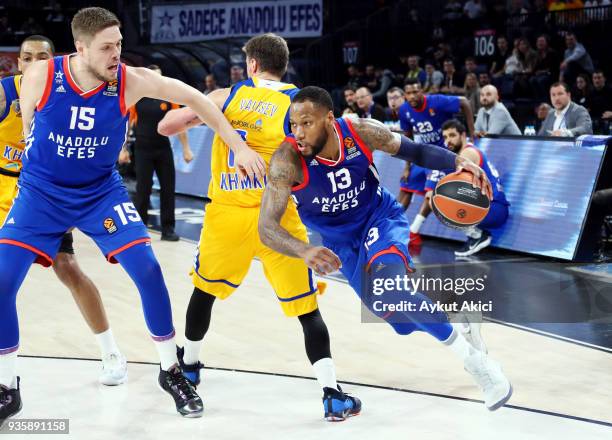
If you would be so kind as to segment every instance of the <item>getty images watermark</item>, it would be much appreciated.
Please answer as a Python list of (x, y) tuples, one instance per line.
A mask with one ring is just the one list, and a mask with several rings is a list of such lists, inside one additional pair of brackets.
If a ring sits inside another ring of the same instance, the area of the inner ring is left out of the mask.
[[(409, 275), (397, 275), (393, 277), (377, 277), (375, 273), (371, 277), (371, 303), (373, 312), (426, 312), (433, 313), (437, 311), (444, 312), (493, 312), (493, 300), (472, 299), (460, 298), (465, 295), (485, 292), (487, 275), (476, 278), (430, 278), (423, 275), (416, 277)], [(440, 294), (450, 296), (451, 302), (443, 299), (436, 299)], [(419, 294), (419, 298), (414, 298), (417, 293), (427, 296), (431, 301), (426, 301)]]
[(362, 312), (362, 321), (367, 322), (380, 322), (381, 318), (389, 323), (440, 322), (441, 315), (447, 315), (452, 321), (455, 315), (471, 314), (476, 316), (475, 320), (481, 320), (483, 313), (490, 314), (494, 311), (494, 299), (486, 294), (488, 281), (488, 273), (462, 273), (453, 269), (439, 267), (431, 270), (420, 270), (416, 273), (406, 273), (405, 266), (379, 264), (365, 269), (364, 283), (362, 287), (364, 308)]

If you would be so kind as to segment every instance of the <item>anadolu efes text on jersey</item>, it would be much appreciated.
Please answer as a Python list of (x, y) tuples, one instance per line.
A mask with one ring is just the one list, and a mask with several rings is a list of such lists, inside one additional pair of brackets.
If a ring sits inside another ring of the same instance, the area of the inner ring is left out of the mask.
[(70, 56), (66, 55), (49, 60), (47, 80), (44, 93), (37, 107), (32, 120), (23, 158), (23, 178), (26, 183), (52, 184), (59, 187), (80, 188), (97, 185), (119, 178), (115, 170), (115, 166), (120, 150), (126, 139), (128, 124), (127, 110), (124, 103), (125, 65), (119, 64), (117, 80), (102, 83), (92, 90), (84, 91), (76, 84), (70, 72), (69, 60)]
[[(340, 153), (338, 161), (334, 162), (318, 157), (306, 160), (299, 152), (303, 171), (303, 183), (292, 188), (292, 194), (297, 206), (300, 217), (306, 226), (320, 233), (327, 241), (351, 241), (356, 234), (360, 236), (372, 213), (378, 205), (382, 189), (379, 185), (379, 176), (372, 160), (372, 154), (354, 130), (349, 119), (338, 118), (335, 124), (335, 130), (340, 146)], [(287, 141), (292, 143), (297, 151), (297, 142), (293, 136), (287, 136)]]

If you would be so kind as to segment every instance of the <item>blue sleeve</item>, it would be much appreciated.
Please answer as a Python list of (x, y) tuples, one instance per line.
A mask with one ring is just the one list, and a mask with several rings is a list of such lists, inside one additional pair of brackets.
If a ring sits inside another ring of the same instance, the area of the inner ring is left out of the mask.
[(5, 96), (5, 103), (6, 103), (4, 112), (0, 116), (0, 122), (4, 120), (8, 114), (11, 106), (14, 100), (18, 98), (15, 87), (15, 80), (13, 76), (10, 76), (0, 80), (0, 86), (3, 88)]
[(457, 155), (449, 150), (445, 148), (434, 145), (410, 141), (406, 136), (400, 135), (401, 140), (399, 150), (394, 156), (400, 159), (414, 163), (422, 167), (437, 170), (454, 169)]
[[(287, 110), (284, 120), (284, 127), (285, 135), (287, 135), (291, 134), (290, 115), (290, 106)], [(295, 88), (287, 90), (283, 90), (282, 93), (288, 96), (289, 96), (290, 100), (293, 101), (293, 99), (300, 89), (296, 88)]]
[(440, 110), (452, 114), (457, 114), (460, 110), (460, 97), (456, 96), (436, 95), (436, 107)]
[(399, 115), (400, 127), (403, 131), (407, 132), (412, 131), (412, 126), (407, 117), (407, 112), (405, 108), (406, 103), (400, 106), (399, 111)]

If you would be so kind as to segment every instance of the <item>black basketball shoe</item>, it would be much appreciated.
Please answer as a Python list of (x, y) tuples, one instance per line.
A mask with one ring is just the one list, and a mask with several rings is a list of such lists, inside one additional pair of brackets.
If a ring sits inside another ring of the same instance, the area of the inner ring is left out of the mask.
[(338, 384), (338, 390), (327, 387), (323, 389), (324, 393), (323, 399), (324, 411), (324, 417), (327, 421), (331, 421), (335, 422), (339, 421), (343, 421), (350, 417), (358, 415), (361, 411), (361, 401), (356, 397), (344, 393)]
[(463, 247), (459, 250), (454, 252), (456, 257), (466, 257), (474, 254), (485, 248), (490, 245), (491, 241), (491, 234), (486, 231), (482, 231), (481, 237), (477, 239), (469, 238)]
[(20, 378), (17, 376), (17, 388), (13, 389), (10, 389), (0, 384), (0, 429), (5, 421), (7, 419), (14, 416), (20, 412), (22, 408), (22, 402), (20, 394), (20, 385), (19, 387)]
[(200, 383), (200, 370), (204, 368), (204, 364), (199, 361), (194, 364), (184, 364), (184, 347), (177, 347), (177, 356), (179, 364), (184, 376), (197, 388)]
[(185, 378), (179, 366), (173, 366), (169, 371), (160, 370), (158, 381), (161, 388), (173, 397), (177, 410), (182, 416), (191, 418), (202, 417), (203, 411), (203, 402), (196, 392), (194, 387), (189, 380)]

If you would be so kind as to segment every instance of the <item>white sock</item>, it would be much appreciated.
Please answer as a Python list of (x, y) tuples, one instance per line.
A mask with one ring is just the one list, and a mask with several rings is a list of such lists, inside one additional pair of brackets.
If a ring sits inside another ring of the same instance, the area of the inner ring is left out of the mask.
[(199, 360), (199, 356), (203, 340), (195, 341), (190, 340), (185, 337), (184, 350), (184, 356), (183, 360), (185, 364), (190, 365), (196, 364)]
[(481, 238), (482, 234), (482, 231), (479, 229), (475, 227), (469, 227), (465, 232), (467, 236), (473, 239), (477, 239)]
[(156, 348), (158, 352), (162, 369), (166, 371), (178, 363), (176, 352), (176, 345), (175, 338), (173, 337), (169, 339), (162, 341), (154, 341)]
[(414, 219), (410, 227), (410, 232), (415, 233), (415, 234), (419, 232), (420, 228), (426, 219), (427, 218), (420, 214), (417, 214)]
[(101, 353), (103, 359), (113, 354), (120, 354), (120, 351), (117, 345), (113, 336), (112, 330), (110, 328), (103, 332), (96, 334), (95, 336), (99, 346)]
[(466, 339), (462, 333), (453, 327), (453, 331), (447, 340), (442, 343), (446, 345), (463, 361), (469, 356), (475, 352), (475, 351)]
[(17, 350), (7, 354), (0, 355), (0, 384), (12, 389), (17, 387), (16, 371), (17, 355)]
[(336, 378), (335, 367), (332, 358), (323, 358), (313, 363), (313, 367), (316, 376), (319, 383), (322, 388), (328, 387), (329, 388), (338, 389)]

